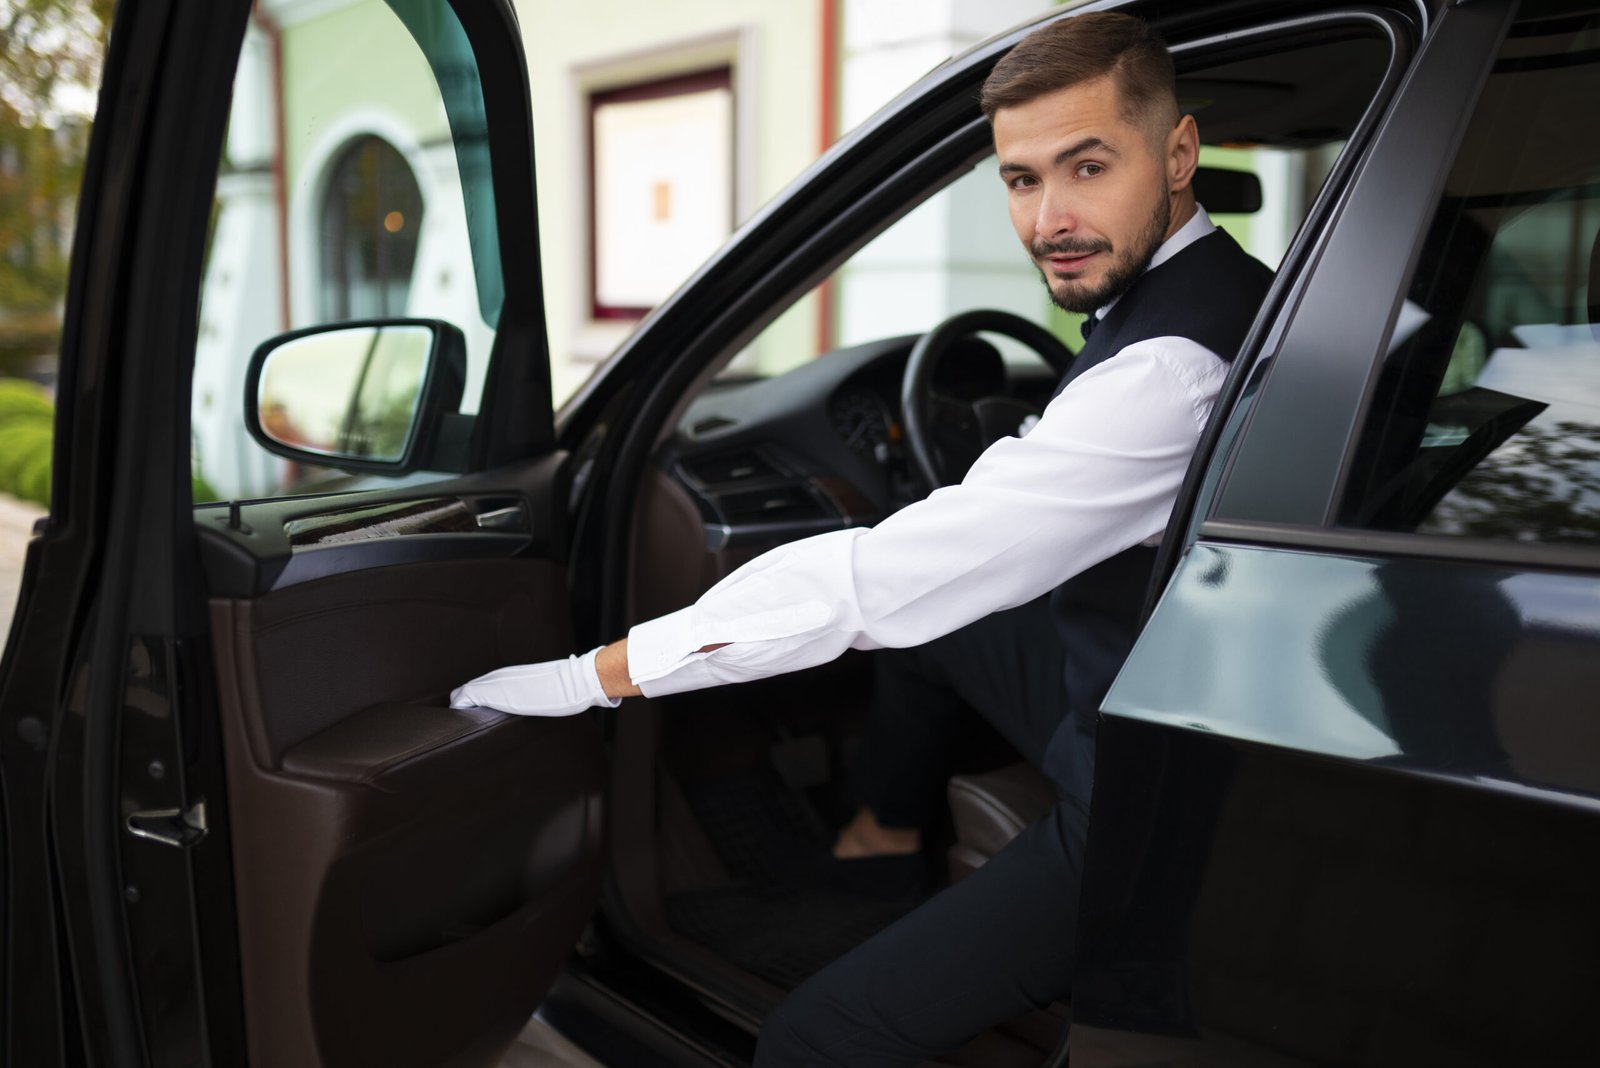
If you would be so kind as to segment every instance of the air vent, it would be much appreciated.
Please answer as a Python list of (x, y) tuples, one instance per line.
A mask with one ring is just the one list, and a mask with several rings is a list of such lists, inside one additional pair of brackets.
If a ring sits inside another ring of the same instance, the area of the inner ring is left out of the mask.
[(701, 419), (692, 424), (690, 428), (691, 435), (695, 437), (702, 437), (737, 425), (736, 421), (720, 415), (716, 415)]
[(683, 466), (690, 475), (704, 486), (713, 487), (783, 477), (783, 473), (764, 457), (754, 450), (684, 461)]
[(768, 489), (724, 494), (717, 498), (717, 507), (726, 522), (735, 526), (760, 523), (773, 523), (832, 518), (830, 511), (800, 484), (779, 485)]

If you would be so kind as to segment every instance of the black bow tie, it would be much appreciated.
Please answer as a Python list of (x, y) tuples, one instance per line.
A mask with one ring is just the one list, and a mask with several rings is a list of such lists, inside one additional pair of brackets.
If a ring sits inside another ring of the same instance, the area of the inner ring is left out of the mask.
[(1090, 313), (1082, 322), (1080, 328), (1084, 342), (1088, 342), (1091, 334), (1097, 325), (1098, 321), (1094, 314)]

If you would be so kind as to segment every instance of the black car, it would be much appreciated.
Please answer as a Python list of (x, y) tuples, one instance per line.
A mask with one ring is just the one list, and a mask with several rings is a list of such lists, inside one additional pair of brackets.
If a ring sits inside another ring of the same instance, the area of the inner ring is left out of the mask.
[[(983, 162), (990, 148), (976, 87), (1026, 25), (948, 60), (829, 152), (653, 313), (571, 403), (552, 414), (524, 59), (509, 0), (386, 0), (439, 83), (464, 192), (482, 324), (422, 316), (336, 317), (260, 344), (241, 421), (279, 457), (363, 475), (303, 495), (191, 503), (191, 381), (214, 196), (250, 0), (123, 0), (118, 9), (79, 217), (62, 364), (52, 512), (35, 537), (0, 677), (4, 814), (4, 1048), (8, 1064), (494, 1065), (533, 1014), (609, 1065), (746, 1065), (763, 1015), (800, 979), (911, 906), (794, 886), (768, 849), (776, 839), (822, 841), (838, 812), (872, 670), (865, 655), (792, 677), (548, 721), (445, 707), (450, 688), (496, 665), (566, 655), (684, 603), (761, 548), (815, 531), (873, 522), (959, 473), (975, 451), (1045, 397), (1068, 349), (1023, 327), (1042, 363), (990, 340), (1000, 316), (972, 320), (911, 357), (939, 319), (910, 308), (915, 330), (852, 342), (782, 373), (740, 352), (894, 222)], [(1293, 226), (1271, 291), (1233, 368), (1167, 533), (1146, 629), (1103, 710), (1073, 999), (993, 1030), (947, 1063), (989, 1065), (1583, 1065), (1600, 1063), (1600, 702), (1600, 5), (1542, 0), (1267, 2), (1072, 4), (1040, 20), (1114, 7), (1153, 19), (1170, 42), (1204, 141), (1290, 160)], [(1029, 820), (1039, 786), (996, 739), (976, 738), (952, 787), (949, 879), (969, 871)], [(1245, 218), (1262, 199), (1256, 176), (1223, 170), (1198, 178), (1202, 203)], [(334, 389), (337, 415), (324, 434), (287, 419), (294, 398)]]

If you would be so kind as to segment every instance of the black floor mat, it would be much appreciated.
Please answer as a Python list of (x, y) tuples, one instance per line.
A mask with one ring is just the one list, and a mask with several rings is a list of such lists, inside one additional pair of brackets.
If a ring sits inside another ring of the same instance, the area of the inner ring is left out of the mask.
[(722, 955), (740, 967), (779, 986), (790, 988), (917, 905), (917, 899), (882, 901), (784, 884), (785, 860), (804, 848), (825, 846), (830, 834), (804, 797), (790, 790), (773, 769), (763, 767), (685, 784), (684, 793), (691, 808), (717, 850), (732, 879), (730, 885), (671, 894), (664, 900), (669, 923), (681, 934)]

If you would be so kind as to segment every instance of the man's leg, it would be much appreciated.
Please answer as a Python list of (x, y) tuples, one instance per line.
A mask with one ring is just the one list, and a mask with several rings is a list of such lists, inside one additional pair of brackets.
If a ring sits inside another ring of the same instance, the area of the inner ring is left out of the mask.
[(975, 873), (941, 893), (800, 985), (765, 1022), (756, 1053), (756, 1068), (900, 1068), (957, 1048), (988, 1027), (1069, 993), (1085, 814), (1063, 801)]
[(917, 831), (935, 818), (942, 804), (951, 761), (951, 746), (963, 717), (973, 708), (996, 726), (1025, 759), (1039, 767), (1048, 741), (1064, 714), (1064, 660), (1046, 597), (1010, 610), (996, 613), (920, 647), (878, 653), (870, 715), (862, 743), (857, 785), (865, 808), (843, 832), (834, 852), (840, 857), (915, 851), (919, 842)]

